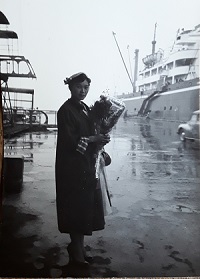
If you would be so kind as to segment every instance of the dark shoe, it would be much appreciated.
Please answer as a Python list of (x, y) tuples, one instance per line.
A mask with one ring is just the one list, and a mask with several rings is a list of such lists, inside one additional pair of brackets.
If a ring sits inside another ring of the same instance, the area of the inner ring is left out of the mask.
[(92, 255), (89, 253), (91, 252), (87, 253), (86, 248), (83, 247), (83, 252), (84, 258), (88, 263), (92, 263), (94, 259)]
[(89, 263), (93, 263), (94, 259), (92, 256), (86, 256), (88, 255), (84, 256), (85, 261), (87, 261)]
[(85, 261), (89, 262), (87, 263), (92, 263), (94, 259), (93, 256), (90, 255), (86, 253), (85, 249), (84, 252), (84, 257)]
[(67, 250), (69, 255), (69, 262), (72, 263), (77, 266), (81, 267), (85, 267), (89, 266), (89, 262), (85, 261), (85, 262), (78, 261), (75, 259), (71, 244), (71, 243), (67, 246)]

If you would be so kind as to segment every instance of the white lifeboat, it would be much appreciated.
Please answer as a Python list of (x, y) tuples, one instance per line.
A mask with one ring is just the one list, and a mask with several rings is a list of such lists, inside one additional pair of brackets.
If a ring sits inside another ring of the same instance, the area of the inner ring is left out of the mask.
[(152, 66), (160, 61), (163, 55), (164, 54), (160, 51), (158, 51), (158, 52), (150, 54), (151, 55), (148, 55), (142, 60), (144, 64), (148, 67)]

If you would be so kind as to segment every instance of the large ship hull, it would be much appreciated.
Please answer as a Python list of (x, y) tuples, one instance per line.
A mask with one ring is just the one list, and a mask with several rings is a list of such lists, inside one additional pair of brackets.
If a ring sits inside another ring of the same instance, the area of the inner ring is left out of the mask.
[[(143, 116), (148, 117), (152, 119), (160, 119), (170, 121), (178, 121), (176, 122), (188, 121), (193, 111), (198, 110), (200, 106), (200, 90), (199, 81), (197, 82), (196, 80), (192, 82), (188, 82), (182, 85), (177, 88), (172, 88), (165, 92), (159, 92), (155, 94), (152, 98), (150, 98), (145, 109)], [(139, 96), (141, 97), (124, 98), (123, 100), (126, 106), (126, 116), (138, 116), (139, 112), (144, 100), (148, 97), (146, 96)]]

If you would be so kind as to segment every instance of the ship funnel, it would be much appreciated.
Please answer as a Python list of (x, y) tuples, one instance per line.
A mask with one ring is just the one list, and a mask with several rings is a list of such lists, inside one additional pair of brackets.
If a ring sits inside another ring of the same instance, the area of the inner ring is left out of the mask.
[(136, 84), (138, 72), (138, 61), (139, 53), (139, 49), (135, 49), (135, 60), (134, 75), (134, 79), (133, 83), (134, 87), (134, 91), (136, 91)]

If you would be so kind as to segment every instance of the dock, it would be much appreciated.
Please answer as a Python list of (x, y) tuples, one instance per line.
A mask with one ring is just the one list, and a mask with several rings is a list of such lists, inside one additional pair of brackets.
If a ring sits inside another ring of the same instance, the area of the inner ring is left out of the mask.
[(57, 125), (55, 124), (43, 124), (37, 123), (35, 124), (31, 124), (33, 125), (27, 124), (18, 124), (12, 127), (8, 127), (4, 128), (4, 138), (11, 138), (19, 135), (26, 132), (48, 131), (46, 130), (51, 129), (57, 129)]
[[(178, 277), (189, 277), (200, 276), (200, 248), (199, 244), (200, 218), (200, 184), (200, 155), (199, 150), (192, 149), (189, 143), (185, 145), (180, 142), (176, 130), (176, 124), (159, 121), (146, 121), (142, 119), (125, 119), (121, 118), (111, 133), (111, 140), (105, 147), (106, 152), (112, 157), (112, 163), (106, 167), (107, 180), (112, 202), (112, 208), (107, 204), (106, 226), (104, 230), (94, 232), (92, 236), (87, 236), (85, 242), (87, 251), (93, 256), (94, 260), (90, 267), (91, 271), (91, 278), (99, 278)], [(70, 241), (69, 235), (59, 233), (57, 225), (55, 181), (55, 147), (57, 135), (57, 131), (50, 133), (28, 133), (5, 143), (5, 155), (11, 155), (24, 156), (24, 165), (23, 184), (20, 192), (4, 195), (3, 212), (3, 220), (0, 240), (1, 244), (0, 255), (0, 276), (5, 278), (72, 278), (68, 264), (69, 258), (67, 247)]]

